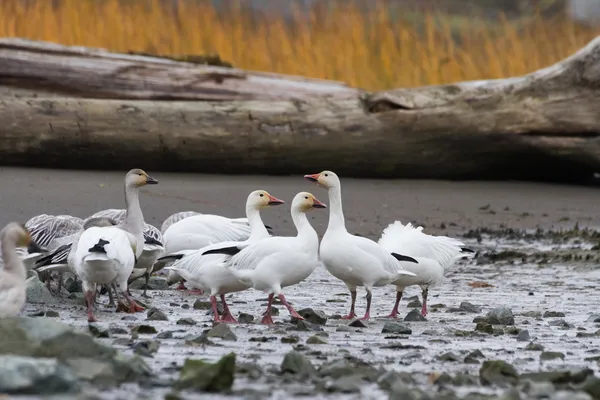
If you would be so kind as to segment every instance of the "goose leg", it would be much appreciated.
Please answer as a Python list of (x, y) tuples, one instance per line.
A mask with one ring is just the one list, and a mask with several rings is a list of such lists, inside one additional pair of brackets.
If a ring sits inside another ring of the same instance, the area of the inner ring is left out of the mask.
[(180, 282), (179, 280), (179, 285), (177, 286), (175, 290), (187, 290), (186, 285), (185, 287), (184, 282), (182, 279)]
[(267, 309), (261, 321), (262, 324), (274, 324), (273, 319), (272, 321), (271, 310), (272, 304), (274, 297), (274, 293), (270, 293), (268, 297), (268, 302)]
[(127, 280), (125, 280), (120, 286), (121, 291), (122, 291), (125, 298), (128, 302), (129, 303), (129, 307), (125, 306), (125, 308), (129, 313), (142, 312), (146, 310), (135, 302), (135, 301), (128, 292), (128, 287)]
[(283, 293), (280, 293), (278, 296), (283, 305), (287, 308), (289, 312), (291, 317), (296, 319), (303, 320), (304, 320), (304, 318), (296, 312), (294, 308), (287, 302)]
[(147, 290), (149, 282), (150, 277), (150, 273), (147, 269), (144, 275), (145, 279), (145, 284), (144, 289), (142, 295), (142, 297), (147, 298), (151, 297), (147, 295)]
[(238, 323), (238, 322), (233, 316), (230, 311), (225, 299), (225, 295), (221, 294), (220, 296), (223, 306), (224, 311), (223, 313), (222, 320), (223, 322), (227, 322)]
[(427, 301), (428, 291), (428, 287), (424, 287), (423, 289), (422, 287), (422, 292), (423, 302), (421, 314), (425, 317), (427, 314)]
[(204, 293), (205, 292), (201, 289), (184, 289), (188, 291), (188, 293), (198, 295), (203, 295)]
[(367, 300), (367, 306), (365, 315), (360, 319), (363, 320), (369, 320), (370, 318), (370, 312), (372, 296), (372, 293), (370, 288), (366, 288), (367, 292), (366, 298)]
[(61, 272), (58, 273), (57, 294), (56, 292), (57, 297), (62, 297), (61, 290), (62, 290), (63, 280), (63, 273)]
[(93, 314), (93, 310), (96, 294), (96, 285), (92, 284), (88, 285), (88, 284), (84, 282), (83, 287), (87, 309), (87, 315), (89, 323), (98, 321)]
[(211, 295), (210, 298), (212, 311), (213, 313), (213, 321), (216, 322), (223, 322), (219, 315), (217, 305), (217, 300), (215, 295)]
[(107, 291), (108, 293), (109, 301), (108, 306), (110, 307), (114, 307), (115, 305), (113, 294), (113, 292), (111, 289), (112, 285), (110, 286), (109, 286)]
[(350, 291), (351, 295), (351, 306), (349, 314), (347, 316), (343, 316), (342, 319), (352, 319), (356, 317), (355, 310), (355, 306), (357, 295), (356, 288), (354, 288), (354, 289)]
[(395, 305), (391, 313), (388, 317), (389, 318), (397, 318), (398, 312), (399, 303), (400, 303), (403, 293), (403, 289), (397, 288)]

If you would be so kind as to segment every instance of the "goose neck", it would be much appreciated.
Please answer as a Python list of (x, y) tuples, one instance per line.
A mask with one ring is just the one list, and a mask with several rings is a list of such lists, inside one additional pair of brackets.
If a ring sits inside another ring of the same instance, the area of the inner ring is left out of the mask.
[[(3, 237), (1, 239), (1, 244), (0, 244), (2, 253), (3, 263), (4, 264), (2, 268), (7, 271), (19, 273), (24, 279), (26, 276), (26, 272), (22, 262), (18, 255), (16, 251), (16, 247), (15, 243), (7, 238)], [(21, 268), (18, 266), (21, 265)]]
[(144, 221), (142, 212), (139, 201), (139, 193), (137, 188), (125, 185), (126, 214), (124, 222), (124, 229), (132, 234), (137, 235), (143, 234), (144, 225)]
[(246, 214), (250, 228), (251, 233), (250, 236), (250, 240), (270, 236), (264, 224), (260, 215), (260, 211), (254, 206), (246, 206)]
[(345, 221), (342, 207), (341, 190), (340, 186), (333, 186), (328, 189), (329, 204), (330, 212), (329, 217), (328, 230), (332, 230), (341, 229), (345, 230)]

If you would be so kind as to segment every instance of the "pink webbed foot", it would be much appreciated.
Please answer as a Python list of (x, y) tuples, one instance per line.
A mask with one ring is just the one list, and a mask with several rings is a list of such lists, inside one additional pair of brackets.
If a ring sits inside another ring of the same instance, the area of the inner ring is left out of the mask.
[(238, 321), (230, 314), (225, 314), (227, 315), (223, 315), (221, 319), (223, 321), (221, 322), (234, 323), (238, 323)]
[(179, 282), (179, 285), (174, 289), (176, 290), (185, 291), (183, 290), (188, 290), (186, 286), (185, 286), (183, 282)]
[(394, 319), (398, 317), (398, 312), (397, 310), (393, 310), (387, 317), (388, 318), (392, 318)]
[(356, 314), (353, 312), (352, 312), (345, 316), (342, 316), (342, 319), (347, 320), (353, 319), (356, 318)]
[(203, 295), (204, 293), (205, 292), (201, 289), (190, 289), (189, 288), (188, 293), (196, 295)]
[(370, 313), (368, 312), (361, 318), (359, 319), (363, 321), (368, 321), (370, 318)]
[(267, 324), (269, 325), (274, 324), (274, 320), (273, 322), (271, 315), (266, 315), (262, 318), (261, 323), (262, 324)]

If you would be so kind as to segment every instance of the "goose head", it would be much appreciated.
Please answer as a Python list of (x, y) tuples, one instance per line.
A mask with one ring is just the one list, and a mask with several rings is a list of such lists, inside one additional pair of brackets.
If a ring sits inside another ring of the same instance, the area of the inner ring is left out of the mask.
[(12, 222), (5, 226), (5, 227), (0, 234), (0, 240), (4, 243), (5, 241), (11, 243), (18, 247), (26, 247), (29, 253), (34, 253), (43, 251), (33, 240), (29, 232), (25, 226), (17, 222)]
[(292, 210), (305, 213), (313, 209), (318, 208), (326, 208), (326, 205), (320, 201), (312, 194), (308, 192), (299, 192), (294, 198), (292, 202)]
[(331, 171), (326, 170), (316, 174), (312, 174), (304, 175), (304, 178), (312, 182), (316, 183), (320, 186), (324, 188), (329, 189), (333, 187), (340, 187), (340, 182), (339, 178), (335, 173)]
[(127, 173), (125, 179), (125, 183), (127, 187), (131, 187), (136, 188), (149, 184), (158, 184), (158, 180), (157, 180), (149, 175), (141, 169), (136, 168), (131, 170)]
[(252, 208), (258, 210), (269, 206), (273, 206), (277, 205), (284, 204), (284, 201), (277, 198), (271, 195), (265, 190), (255, 190), (249, 194), (246, 204), (247, 208)]

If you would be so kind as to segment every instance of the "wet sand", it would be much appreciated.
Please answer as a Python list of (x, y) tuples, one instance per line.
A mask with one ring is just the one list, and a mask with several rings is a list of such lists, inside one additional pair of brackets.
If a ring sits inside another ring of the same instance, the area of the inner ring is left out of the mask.
[[(581, 226), (600, 227), (600, 189), (593, 187), (517, 182), (463, 182), (408, 180), (369, 180), (345, 179), (342, 175), (344, 209), (348, 228), (351, 232), (370, 237), (378, 237), (384, 227), (393, 220), (412, 221), (421, 224), (434, 234), (458, 234), (477, 227), (544, 228), (573, 227), (576, 221)], [(326, 191), (298, 176), (282, 177), (258, 176), (234, 176), (158, 173), (147, 171), (160, 181), (159, 185), (142, 189), (141, 202), (146, 221), (159, 227), (164, 219), (175, 212), (189, 210), (235, 217), (244, 217), (244, 205), (248, 192), (257, 189), (264, 189), (288, 203), (263, 212), (264, 221), (276, 229), (277, 234), (289, 235), (294, 232), (289, 214), (289, 203), (298, 191), (310, 191), (323, 201), (328, 202)], [(24, 221), (40, 213), (73, 215), (83, 217), (107, 208), (123, 208), (123, 172), (50, 170), (2, 167), (0, 171), (0, 224), (15, 220)], [(314, 226), (319, 233), (323, 233), (326, 227), (328, 212), (316, 211), (312, 214)], [(307, 169), (307, 173), (320, 172)]]

